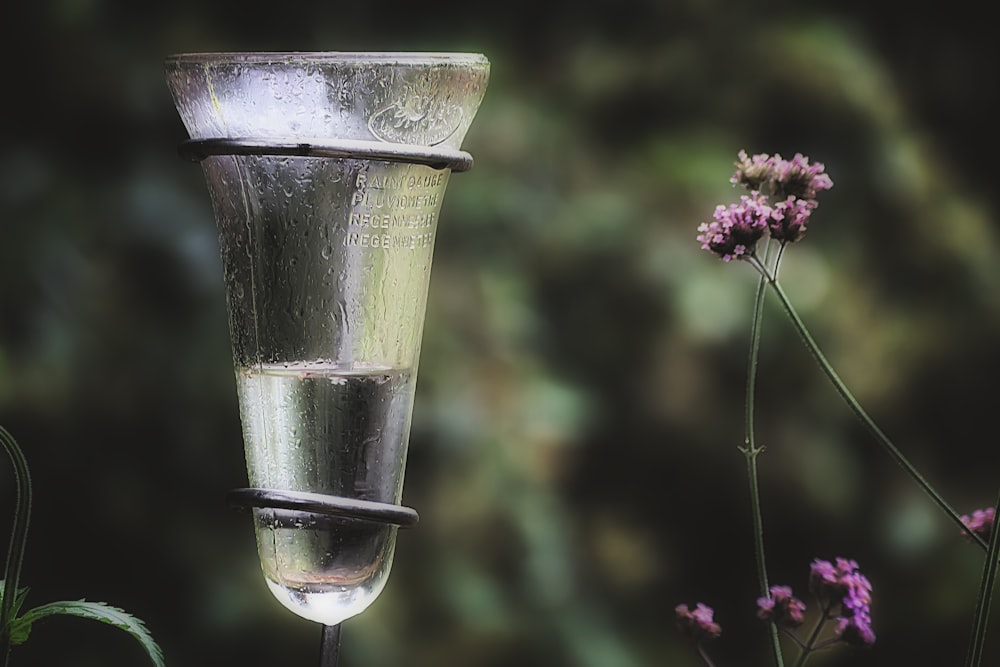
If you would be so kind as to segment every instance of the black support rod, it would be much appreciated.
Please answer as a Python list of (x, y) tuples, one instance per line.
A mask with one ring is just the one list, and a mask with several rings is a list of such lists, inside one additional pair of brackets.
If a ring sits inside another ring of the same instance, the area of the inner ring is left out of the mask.
[(251, 488), (232, 489), (227, 496), (229, 504), (236, 509), (263, 508), (290, 510), (322, 515), (356, 519), (365, 521), (395, 525), (405, 528), (411, 527), (417, 524), (419, 516), (414, 509), (399, 505), (307, 492)]
[(339, 660), (341, 632), (341, 624), (335, 625), (323, 625), (320, 655), (320, 667), (337, 667)]
[(470, 153), (444, 146), (424, 146), (349, 139), (331, 139), (306, 141), (265, 139), (244, 137), (240, 138), (223, 138), (193, 139), (182, 142), (179, 147), (179, 154), (189, 161), (198, 162), (210, 156), (227, 155), (262, 156), (286, 156), (364, 159), (427, 165), (435, 169), (449, 169), (455, 172), (469, 171), (474, 163)]

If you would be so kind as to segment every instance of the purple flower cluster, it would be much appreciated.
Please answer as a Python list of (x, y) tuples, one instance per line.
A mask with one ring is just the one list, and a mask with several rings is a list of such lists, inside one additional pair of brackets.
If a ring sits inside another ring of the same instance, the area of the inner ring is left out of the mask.
[(752, 192), (750, 197), (743, 195), (739, 204), (732, 204), (728, 207), (720, 205), (716, 208), (713, 222), (700, 224), (698, 231), (702, 233), (696, 239), (702, 243), (702, 248), (714, 252), (725, 261), (742, 257), (753, 250), (758, 240), (764, 235), (774, 215), (774, 210), (766, 204), (766, 198), (756, 192)]
[(770, 597), (758, 597), (757, 604), (758, 608), (757, 617), (765, 621), (772, 621), (780, 627), (794, 628), (800, 626), (804, 621), (804, 614), (807, 606), (800, 600), (794, 597), (791, 587), (785, 586), (771, 586), (770, 591)]
[(676, 605), (675, 612), (676, 621), (678, 629), (698, 642), (717, 639), (721, 634), (721, 626), (713, 621), (714, 611), (711, 607), (699, 602), (693, 611), (685, 604)]
[[(871, 620), (872, 585), (860, 571), (856, 561), (837, 557), (834, 562), (818, 559), (813, 560), (810, 567), (809, 588), (816, 599), (819, 609), (817, 623), (807, 640), (800, 639), (794, 631), (804, 623), (807, 606), (795, 596), (790, 586), (770, 586), (767, 595), (757, 598), (757, 618), (773, 623), (783, 632), (793, 638), (802, 651), (798, 664), (804, 664), (807, 654), (838, 643), (866, 647), (873, 645), (876, 639)], [(713, 608), (698, 602), (693, 610), (686, 603), (675, 606), (676, 625), (679, 631), (695, 640), (707, 664), (711, 664), (703, 651), (702, 642), (717, 639), (721, 634), (721, 627), (715, 622)], [(832, 631), (822, 632), (827, 623), (835, 623)]]
[[(874, 644), (876, 637), (871, 625), (871, 615), (870, 611), (872, 586), (869, 581), (858, 569), (858, 564), (852, 560), (837, 558), (834, 563), (816, 558), (812, 563), (810, 570), (809, 588), (817, 600), (822, 611), (821, 622), (836, 621), (835, 638), (823, 644), (838, 640), (851, 645), (868, 646)], [(792, 588), (785, 586), (772, 586), (769, 596), (757, 598), (757, 615), (761, 620), (773, 622), (788, 633), (803, 623), (807, 605), (793, 595)], [(809, 651), (820, 646), (809, 646)]]
[(803, 237), (807, 220), (817, 205), (816, 200), (796, 198), (790, 195), (786, 200), (778, 202), (774, 207), (772, 217), (768, 224), (768, 228), (772, 238), (781, 242), (795, 242)]
[(819, 191), (831, 189), (833, 184), (822, 163), (810, 164), (808, 158), (798, 153), (790, 160), (785, 160), (779, 155), (758, 154), (751, 157), (742, 149), (738, 154), (737, 170), (730, 180), (733, 184), (742, 185), (751, 190), (763, 191), (780, 198), (791, 196), (803, 199), (815, 199)]
[(874, 644), (876, 637), (871, 625), (871, 616), (870, 611), (872, 587), (868, 579), (860, 572), (856, 561), (839, 558), (833, 563), (816, 558), (811, 565), (810, 580), (810, 589), (819, 600), (821, 605), (827, 614), (833, 614), (839, 604), (839, 614), (837, 633), (842, 640), (849, 644), (868, 646)]
[(778, 163), (781, 159), (779, 155), (758, 154), (751, 157), (744, 150), (739, 150), (736, 163), (737, 169), (729, 181), (735, 185), (742, 185), (751, 190), (759, 190), (763, 187), (771, 185), (775, 180)]
[(830, 189), (833, 184), (822, 163), (809, 164), (809, 159), (798, 153), (789, 161), (778, 155), (759, 154), (751, 157), (744, 151), (739, 151), (736, 170), (730, 181), (748, 187), (751, 196), (742, 196), (740, 203), (716, 208), (713, 221), (699, 225), (697, 238), (702, 248), (716, 254), (726, 261), (752, 255), (757, 242), (767, 233), (782, 244), (798, 241), (804, 235), (808, 218), (817, 205), (816, 198), (819, 191)]
[(990, 539), (995, 521), (995, 507), (989, 507), (988, 508), (975, 510), (971, 515), (964, 515), (960, 517), (964, 525), (973, 533), (988, 541)]

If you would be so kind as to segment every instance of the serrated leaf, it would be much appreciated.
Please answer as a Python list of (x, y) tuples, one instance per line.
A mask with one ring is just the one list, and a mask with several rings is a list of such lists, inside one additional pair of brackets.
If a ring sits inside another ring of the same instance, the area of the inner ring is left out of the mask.
[(157, 667), (165, 667), (162, 651), (156, 643), (142, 621), (121, 609), (114, 607), (102, 602), (90, 602), (83, 600), (76, 601), (60, 601), (39, 606), (27, 612), (15, 622), (12, 632), (21, 624), (29, 626), (22, 630), (26, 638), (32, 623), (46, 617), (56, 615), (69, 615), (99, 621), (114, 626), (131, 634), (142, 646), (153, 663)]

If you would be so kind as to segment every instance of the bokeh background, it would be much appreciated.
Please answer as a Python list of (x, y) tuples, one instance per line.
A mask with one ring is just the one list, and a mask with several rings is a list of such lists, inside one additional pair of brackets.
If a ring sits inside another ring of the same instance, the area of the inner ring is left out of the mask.
[[(298, 2), (43, 0), (6, 13), (0, 157), (0, 421), (22, 443), (33, 472), (36, 497), (23, 579), (32, 605), (63, 599), (104, 600), (143, 618), (174, 667), (314, 665), (320, 629), (291, 615), (270, 597), (259, 573), (249, 519), (224, 507), (224, 492), (246, 483), (214, 222), (200, 169), (175, 156), (184, 132), (163, 81), (162, 58), (173, 52), (239, 50), (414, 50), (483, 52), (493, 61), (492, 84), (465, 146), (476, 158), (476, 169), (453, 179), (441, 214), (404, 500), (421, 511), (421, 527), (402, 535), (390, 584), (371, 610), (345, 624), (343, 667), (654, 667), (698, 665), (694, 650), (673, 628), (673, 606), (701, 601), (714, 606), (725, 635), (710, 649), (720, 666), (768, 665), (764, 629), (753, 617), (756, 590), (745, 466), (741, 454), (744, 378), (754, 274), (746, 264), (724, 264), (697, 247), (695, 226), (737, 195), (728, 181), (737, 151), (803, 153), (825, 164), (836, 185), (822, 196), (806, 239), (787, 253), (782, 276), (795, 304), (843, 376), (886, 431), (961, 512), (993, 503), (998, 481), (996, 378), (1000, 372), (1000, 275), (996, 185), (997, 39), (972, 0), (895, 12), (892, 3), (698, 0), (604, 3)], [(771, 299), (763, 336), (758, 420), (764, 507), (772, 581), (804, 589), (812, 558), (853, 557), (875, 585), (876, 647), (817, 656), (815, 665), (960, 664), (966, 651), (982, 559), (862, 430), (824, 379)], [(145, 656), (127, 634), (83, 619), (55, 618), (38, 625), (11, 665), (143, 665)], [(0, 529), (5, 536), (13, 503), (10, 468), (0, 464)], [(995, 640), (985, 662), (1000, 659)]]

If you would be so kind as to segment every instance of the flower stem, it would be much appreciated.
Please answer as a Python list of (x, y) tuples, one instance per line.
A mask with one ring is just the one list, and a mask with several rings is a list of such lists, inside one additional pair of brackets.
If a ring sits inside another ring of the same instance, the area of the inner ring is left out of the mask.
[[(740, 450), (746, 458), (750, 494), (754, 535), (755, 557), (760, 593), (762, 597), (770, 597), (763, 531), (763, 518), (760, 499), (757, 464), (757, 457), (764, 448), (756, 446), (754, 421), (755, 405), (755, 394), (764, 299), (766, 295), (766, 279), (762, 276), (757, 286), (751, 332), (745, 398), (745, 445)], [(778, 629), (774, 621), (768, 621), (768, 628), (775, 667), (783, 667), (783, 660)]]
[(4, 586), (2, 600), (0, 604), (0, 667), (7, 667), (11, 647), (10, 630), (13, 620), (14, 603), (17, 596), (32, 502), (32, 492), (31, 481), (26, 459), (14, 439), (7, 430), (0, 426), (0, 443), (7, 452), (13, 464), (16, 494), (14, 522), (4, 572)]
[[(835, 371), (811, 335), (784, 291), (772, 274), (766, 274), (767, 281), (778, 297), (784, 309), (810, 352), (840, 395), (854, 413), (891, 457), (958, 526), (985, 550), (987, 545), (985, 540), (968, 529), (959, 515), (929, 483), (892, 442), (865, 411)], [(754, 265), (760, 272), (761, 267)]]
[[(966, 667), (981, 667), (991, 602), (998, 566), (998, 555), (1000, 555), (1000, 527), (994, 523), (988, 546), (974, 621), (974, 628), (966, 663)], [(1000, 496), (993, 507), (1000, 508)]]
[(715, 667), (714, 663), (708, 655), (703, 646), (700, 642), (697, 645), (697, 649), (700, 656), (707, 667)]
[(794, 666), (795, 667), (804, 667), (811, 653), (816, 647), (816, 643), (827, 620), (829, 620), (830, 608), (829, 604), (822, 604), (821, 614), (812, 630), (806, 643), (802, 646), (802, 650)]

